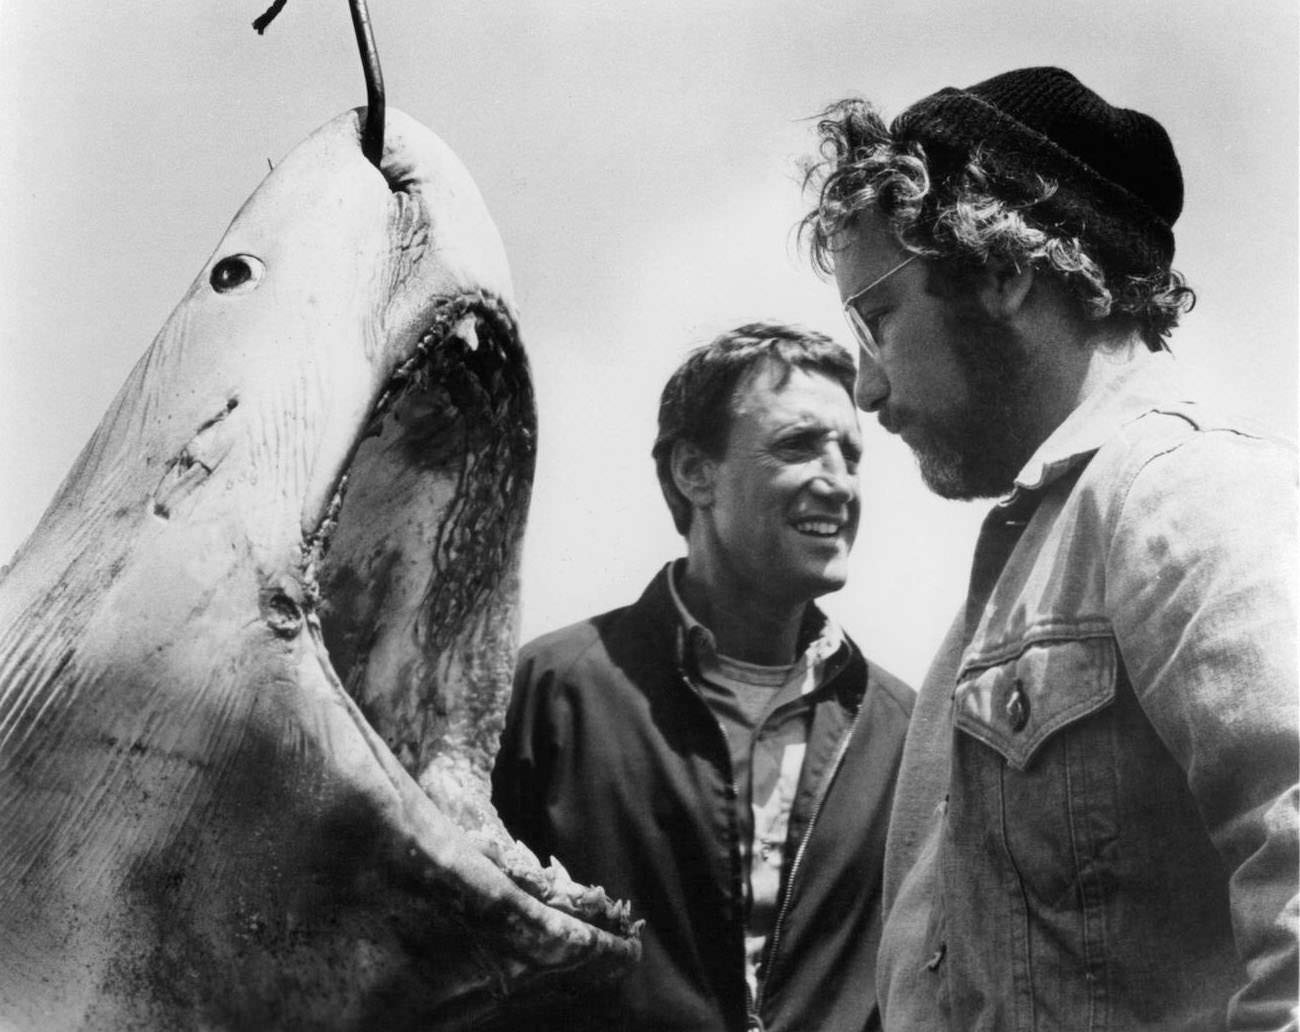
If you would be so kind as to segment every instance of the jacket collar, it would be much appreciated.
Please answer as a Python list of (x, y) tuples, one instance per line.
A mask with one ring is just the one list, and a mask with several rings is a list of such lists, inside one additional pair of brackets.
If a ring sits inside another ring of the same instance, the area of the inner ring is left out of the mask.
[[(661, 615), (671, 625), (674, 658), (678, 667), (698, 677), (702, 668), (710, 668), (716, 657), (716, 641), (711, 631), (694, 617), (683, 603), (677, 589), (677, 582), (685, 566), (685, 559), (677, 559), (666, 564), (647, 593), (658, 587), (667, 598)], [(838, 624), (811, 601), (805, 608), (797, 642), (798, 653), (796, 663), (806, 661), (807, 668), (821, 671), (820, 682), (834, 680), (851, 659), (852, 648), (847, 637)]]
[(1086, 460), (1123, 427), (1144, 414), (1185, 396), (1180, 372), (1171, 353), (1143, 351), (1133, 356), (1113, 357), (1099, 351), (1094, 360), (1095, 387), (1037, 449), (1015, 479), (1016, 493), (1040, 490)]

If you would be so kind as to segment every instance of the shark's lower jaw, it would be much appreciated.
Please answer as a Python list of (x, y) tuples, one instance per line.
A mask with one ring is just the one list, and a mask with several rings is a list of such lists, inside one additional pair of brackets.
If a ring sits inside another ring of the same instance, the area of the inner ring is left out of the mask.
[(363, 714), (430, 798), (520, 887), (542, 902), (622, 938), (636, 935), (626, 906), (572, 881), (557, 863), (544, 868), (528, 849), (508, 836), (490, 803), (489, 777), (508, 700), (517, 641), (518, 561), (532, 480), (535, 443), (535, 410), (528, 367), (510, 314), (491, 300), (476, 295), (445, 302), (409, 359), (400, 365), (375, 406), (321, 533), (312, 541), (322, 630), (333, 668)]

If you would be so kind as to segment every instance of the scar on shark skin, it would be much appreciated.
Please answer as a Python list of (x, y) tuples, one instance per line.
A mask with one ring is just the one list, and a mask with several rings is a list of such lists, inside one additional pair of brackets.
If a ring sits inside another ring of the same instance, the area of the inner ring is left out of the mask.
[(212, 473), (229, 450), (228, 442), (213, 448), (207, 447), (211, 439), (204, 436), (238, 407), (239, 397), (230, 397), (222, 410), (199, 426), (195, 434), (175, 458), (168, 462), (152, 498), (152, 515), (167, 521), (176, 505)]

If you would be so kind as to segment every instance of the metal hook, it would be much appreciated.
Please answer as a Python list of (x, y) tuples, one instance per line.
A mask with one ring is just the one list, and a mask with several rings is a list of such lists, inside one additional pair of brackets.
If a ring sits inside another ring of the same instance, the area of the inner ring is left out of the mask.
[[(385, 97), (382, 73), (365, 0), (349, 0), (353, 25), (361, 57), (367, 90), (367, 112), (362, 134), (362, 152), (377, 168), (381, 168), (385, 128)], [(285, 6), (286, 0), (273, 0), (271, 6), (251, 24), (260, 36)]]
[(362, 152), (376, 168), (380, 168), (383, 151), (385, 127), (385, 97), (382, 73), (365, 0), (348, 0), (366, 82), (367, 100), (367, 110), (362, 135)]

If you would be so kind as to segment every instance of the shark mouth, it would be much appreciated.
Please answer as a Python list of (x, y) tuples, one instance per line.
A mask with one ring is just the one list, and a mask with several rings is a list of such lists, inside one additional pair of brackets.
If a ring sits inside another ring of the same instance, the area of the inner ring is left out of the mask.
[(494, 299), (477, 293), (443, 301), (409, 359), (396, 370), (376, 403), (326, 518), (306, 546), (308, 581), (315, 584), (322, 635), (335, 672), (367, 720), (425, 792), (515, 884), (539, 901), (622, 940), (636, 940), (639, 930), (626, 905), (572, 881), (556, 860), (545, 866), (506, 832), (490, 803), (490, 774), (509, 697), (517, 639), (518, 563), (534, 468), (536, 413), (529, 367), (510, 311)]

